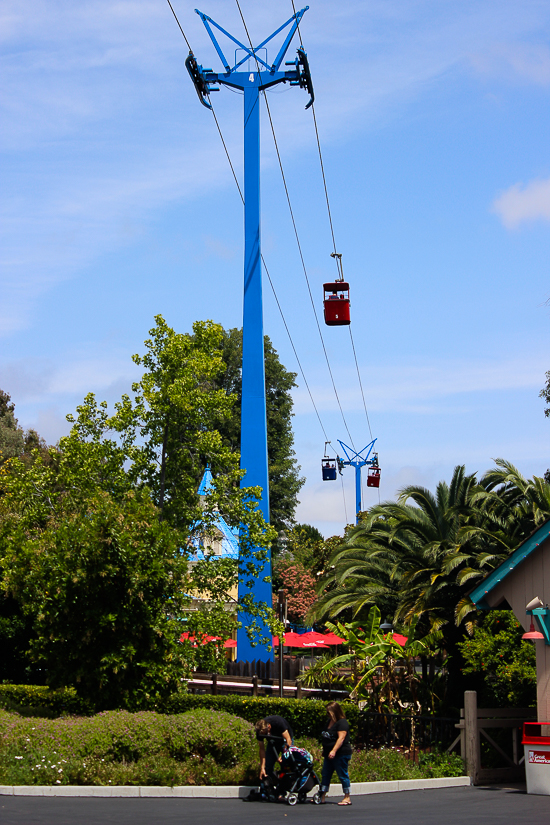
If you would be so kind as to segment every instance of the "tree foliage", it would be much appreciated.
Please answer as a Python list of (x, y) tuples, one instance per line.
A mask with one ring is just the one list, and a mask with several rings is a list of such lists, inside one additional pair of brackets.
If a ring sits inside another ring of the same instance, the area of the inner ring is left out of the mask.
[(27, 463), (31, 458), (33, 451), (38, 450), (45, 456), (47, 446), (34, 429), (23, 430), (15, 417), (15, 406), (9, 394), (0, 389), (0, 465), (9, 459), (15, 457), (20, 457)]
[(534, 705), (536, 701), (536, 660), (535, 649), (532, 643), (522, 640), (523, 628), (510, 610), (493, 610), (484, 616), (480, 625), (476, 627), (471, 638), (465, 639), (459, 646), (464, 663), (463, 674), (473, 677), (472, 687), (477, 689), (480, 703), (490, 707), (506, 706), (527, 707)]
[(178, 551), (178, 533), (159, 519), (157, 510), (148, 497), (129, 491), (118, 501), (106, 492), (99, 492), (87, 498), (85, 514), (72, 507), (53, 513), (43, 528), (25, 529), (22, 521), (13, 532), (4, 559), (5, 581), (10, 593), (33, 615), (33, 636), (30, 647), (31, 658), (45, 668), (48, 683), (54, 688), (74, 684), (82, 697), (104, 708), (139, 705), (175, 691), (180, 687), (179, 675), (186, 672), (185, 662), (177, 644), (177, 627), (173, 617), (181, 612), (188, 581), (186, 560)]
[[(272, 642), (264, 623), (276, 625), (271, 606), (255, 602), (252, 587), (253, 577), (261, 575), (274, 532), (264, 521), (257, 504), (259, 489), (241, 489), (238, 456), (224, 443), (216, 424), (231, 416), (234, 399), (214, 383), (225, 367), (221, 354), (223, 330), (211, 322), (194, 324), (193, 335), (175, 334), (158, 315), (144, 354), (134, 358), (145, 370), (142, 378), (116, 406), (113, 414), (90, 393), (77, 408), (70, 434), (45, 453), (36, 448), (29, 463), (22, 456), (11, 458), (0, 467), (0, 543), (1, 587), (6, 596), (16, 601), (33, 624), (28, 656), (41, 667), (48, 685), (72, 684), (87, 698), (101, 694), (103, 706), (132, 705), (173, 690), (194, 660), (178, 642), (182, 627), (177, 623), (194, 592), (208, 591), (212, 600), (226, 601), (240, 576), (249, 588), (233, 606), (233, 614), (245, 613), (249, 617), (247, 630), (254, 641)], [(193, 539), (210, 533), (220, 512), (231, 527), (241, 526), (239, 562), (220, 559), (209, 553), (188, 571), (187, 556)], [(215, 473), (213, 486), (203, 498), (197, 495), (198, 483), (207, 462)]]
[(461, 648), (465, 632), (472, 633), (481, 617), (468, 595), (477, 582), (500, 564), (539, 526), (550, 518), (550, 485), (541, 478), (526, 479), (507, 461), (499, 458), (493, 467), (478, 480), (474, 474), (467, 474), (463, 466), (456, 467), (450, 483), (440, 482), (434, 493), (414, 484), (403, 489), (396, 502), (383, 502), (367, 511), (359, 525), (350, 529), (332, 553), (326, 573), (318, 584), (319, 598), (310, 611), (310, 617), (318, 621), (347, 616), (363, 623), (374, 605), (407, 636), (413, 626), (426, 635), (439, 630), (443, 632), (442, 647), (448, 655), (446, 661), (450, 687), (456, 692), (462, 683)]
[(298, 561), (294, 561), (285, 557), (277, 561), (277, 577), (286, 593), (288, 618), (290, 622), (302, 624), (310, 609), (316, 600), (316, 578)]
[(384, 615), (392, 615), (395, 622), (406, 627), (416, 620), (421, 621), (425, 631), (446, 627), (446, 634), (453, 634), (453, 625), (467, 621), (475, 609), (466, 595), (478, 580), (497, 566), (538, 526), (550, 517), (550, 486), (541, 477), (527, 480), (508, 462), (498, 458), (494, 467), (478, 481), (461, 466), (455, 468), (450, 484), (440, 481), (434, 494), (425, 488), (413, 485), (402, 489), (397, 502), (385, 502), (370, 509), (360, 523), (349, 531), (330, 559), (330, 568), (318, 587), (323, 592), (315, 608), (316, 619), (336, 615), (349, 608), (357, 618), (367, 613), (371, 605), (377, 605)]

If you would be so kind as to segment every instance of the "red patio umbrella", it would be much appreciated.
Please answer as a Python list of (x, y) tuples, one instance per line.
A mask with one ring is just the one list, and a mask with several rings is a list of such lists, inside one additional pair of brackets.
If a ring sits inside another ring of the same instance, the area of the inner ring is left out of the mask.
[(324, 643), (330, 645), (334, 645), (345, 644), (346, 640), (344, 638), (338, 637), (335, 633), (329, 632), (324, 634)]
[[(191, 641), (192, 645), (196, 647), (197, 645), (197, 641), (194, 634), (190, 634), (189, 632), (183, 632), (180, 637), (180, 642), (187, 640)], [(215, 641), (220, 641), (221, 637), (206, 635), (200, 637), (200, 642), (202, 646), (210, 642)], [(234, 639), (229, 639), (224, 642), (223, 647), (228, 648), (236, 647), (237, 643)]]
[(315, 643), (326, 644), (325, 637), (321, 634), (315, 631), (311, 631), (301, 634), (303, 640), (309, 643), (313, 642)]
[[(309, 648), (322, 647), (326, 647), (326, 644), (313, 640), (307, 638), (309, 634), (300, 634), (293, 632), (289, 632), (284, 635), (284, 646), (289, 647)], [(279, 637), (273, 637), (273, 646), (279, 646)]]

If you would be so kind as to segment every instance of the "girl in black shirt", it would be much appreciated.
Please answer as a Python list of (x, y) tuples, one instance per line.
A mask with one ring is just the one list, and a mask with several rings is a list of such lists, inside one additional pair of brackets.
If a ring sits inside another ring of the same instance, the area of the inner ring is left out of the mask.
[(335, 769), (342, 786), (344, 797), (338, 804), (342, 806), (351, 805), (350, 792), (349, 765), (352, 753), (349, 732), (349, 725), (341, 708), (337, 702), (331, 702), (327, 707), (328, 717), (321, 735), (324, 761), (322, 770), (321, 793), (321, 803), (325, 803), (325, 798), (330, 786), (330, 782)]

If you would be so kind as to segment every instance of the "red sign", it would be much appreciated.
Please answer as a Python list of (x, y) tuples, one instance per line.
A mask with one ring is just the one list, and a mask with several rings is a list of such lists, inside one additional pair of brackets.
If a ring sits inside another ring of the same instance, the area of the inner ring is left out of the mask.
[(550, 751), (542, 751), (528, 750), (528, 759), (529, 763), (540, 764), (550, 764)]

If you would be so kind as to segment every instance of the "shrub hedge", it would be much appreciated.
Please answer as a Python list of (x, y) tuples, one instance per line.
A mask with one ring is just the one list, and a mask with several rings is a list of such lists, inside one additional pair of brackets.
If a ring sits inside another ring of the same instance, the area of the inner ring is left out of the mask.
[[(258, 749), (253, 726), (245, 720), (216, 709), (196, 709), (174, 715), (149, 712), (106, 711), (90, 718), (66, 717), (55, 719), (24, 718), (14, 713), (0, 710), (0, 785), (237, 785), (256, 784), (258, 776)], [(462, 759), (444, 754), (431, 754), (416, 764), (394, 749), (382, 749), (378, 751), (355, 751), (350, 766), (350, 777), (353, 782), (463, 774)], [(322, 759), (320, 742), (310, 737), (298, 737), (297, 744), (311, 751), (318, 770)]]
[[(326, 703), (318, 700), (308, 699), (285, 699), (270, 697), (261, 697), (221, 696), (182, 694), (168, 698), (162, 707), (156, 707), (157, 712), (174, 714), (181, 713), (200, 708), (205, 708), (227, 712), (253, 723), (260, 719), (270, 715), (281, 715), (289, 722), (296, 737), (309, 736), (317, 738), (320, 734), (326, 719)], [(357, 728), (360, 712), (357, 706), (350, 702), (343, 702), (342, 706), (349, 722), (352, 734)]]
[(7, 710), (12, 710), (27, 716), (35, 716), (56, 717), (65, 714), (91, 715), (93, 710), (77, 693), (74, 688), (62, 688), (54, 690), (44, 686), (0, 684), (0, 708)]
[[(197, 695), (182, 693), (174, 695), (148, 709), (159, 713), (172, 715), (200, 709), (209, 709), (230, 713), (252, 723), (269, 715), (281, 715), (289, 722), (296, 736), (311, 736), (317, 738), (326, 719), (325, 702), (312, 699), (284, 699), (273, 697), (257, 697)], [(91, 715), (93, 711), (77, 694), (73, 687), (53, 691), (46, 687), (34, 686), (0, 685), (0, 707), (8, 710), (12, 710), (27, 716)], [(342, 705), (350, 725), (352, 734), (357, 728), (360, 712), (356, 705), (345, 701)]]
[(28, 719), (6, 711), (0, 711), (0, 784), (82, 784), (86, 785), (123, 784), (239, 784), (257, 772), (257, 749), (253, 725), (230, 714), (203, 709), (173, 716), (151, 712), (107, 711), (89, 718), (71, 717), (56, 719)]

